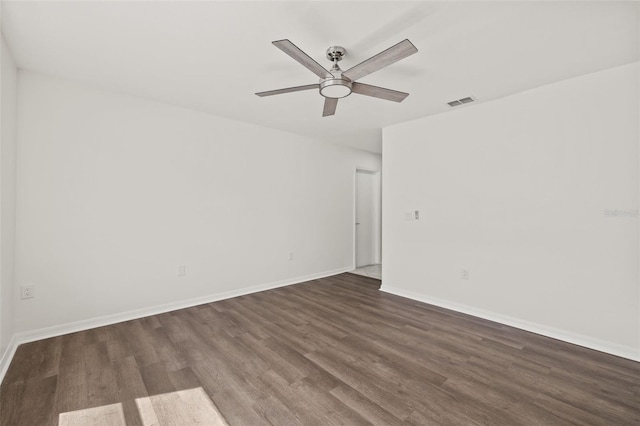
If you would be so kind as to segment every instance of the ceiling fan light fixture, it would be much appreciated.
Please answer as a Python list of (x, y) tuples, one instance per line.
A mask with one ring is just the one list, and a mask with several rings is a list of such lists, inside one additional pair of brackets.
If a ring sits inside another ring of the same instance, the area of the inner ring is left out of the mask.
[(346, 53), (346, 48), (339, 46), (332, 46), (328, 48), (326, 53), (327, 57), (333, 64), (331, 71), (327, 70), (289, 40), (285, 39), (271, 42), (274, 45), (320, 78), (319, 83), (261, 92), (255, 94), (261, 97), (314, 89), (319, 89), (319, 94), (325, 98), (322, 116), (325, 117), (335, 115), (338, 99), (346, 97), (353, 93), (396, 102), (401, 102), (410, 94), (380, 87), (357, 82), (361, 78), (411, 55), (418, 51), (410, 41), (406, 39), (358, 64), (343, 72), (338, 65)]
[(351, 94), (352, 90), (352, 86), (351, 81), (344, 79), (337, 78), (339, 79), (328, 79), (321, 81), (320, 86), (320, 94), (326, 98), (343, 98)]

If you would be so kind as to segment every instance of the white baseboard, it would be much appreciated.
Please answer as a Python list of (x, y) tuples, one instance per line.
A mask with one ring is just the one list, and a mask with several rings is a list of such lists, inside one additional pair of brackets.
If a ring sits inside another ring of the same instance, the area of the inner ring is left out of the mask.
[(640, 348), (636, 348), (625, 346), (579, 334), (504, 315), (456, 303), (401, 289), (383, 284), (379, 290), (388, 293), (459, 312), (506, 325), (527, 331), (560, 340), (580, 346), (632, 360), (640, 362)]
[(7, 347), (2, 355), (0, 359), (0, 383), (2, 382), (12, 360), (18, 346), (15, 333), (10, 340)]
[(218, 293), (201, 297), (114, 314), (93, 318), (68, 323), (14, 334), (5, 352), (0, 360), (0, 383), (1, 383), (18, 346), (21, 344), (104, 326), (186, 308), (277, 288), (301, 283), (350, 271), (353, 267), (347, 267), (334, 270), (281, 280), (241, 289)]

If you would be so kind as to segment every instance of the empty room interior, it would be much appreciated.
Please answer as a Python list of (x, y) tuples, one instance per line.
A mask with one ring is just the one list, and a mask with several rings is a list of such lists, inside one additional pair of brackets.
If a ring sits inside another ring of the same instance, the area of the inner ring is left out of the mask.
[(640, 64), (639, 1), (110, 1), (0, 1), (0, 425), (50, 425), (635, 425), (640, 424)]

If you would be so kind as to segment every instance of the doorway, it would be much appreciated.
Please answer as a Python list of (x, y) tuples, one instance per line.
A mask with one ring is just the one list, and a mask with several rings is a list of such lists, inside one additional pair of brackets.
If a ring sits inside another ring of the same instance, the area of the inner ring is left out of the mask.
[(356, 268), (354, 272), (363, 275), (381, 279), (381, 208), (380, 171), (374, 170), (356, 169), (355, 178), (355, 244), (354, 263)]

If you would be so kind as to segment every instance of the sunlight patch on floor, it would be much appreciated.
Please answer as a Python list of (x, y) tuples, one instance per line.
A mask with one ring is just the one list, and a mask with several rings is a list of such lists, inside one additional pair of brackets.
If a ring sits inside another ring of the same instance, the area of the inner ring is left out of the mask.
[[(135, 400), (143, 426), (180, 425), (194, 425), (199, 424), (211, 426), (229, 426), (213, 402), (201, 387), (192, 389), (178, 391), (141, 398)], [(59, 414), (59, 426), (126, 426), (123, 410), (121, 403), (96, 407)]]
[(135, 399), (142, 422), (144, 426), (161, 425), (187, 425), (204, 424), (212, 426), (216, 426), (229, 425), (210, 398), (201, 387), (192, 389), (179, 391), (142, 398)]
[(121, 402), (115, 404), (107, 405), (79, 410), (59, 414), (58, 426), (125, 426), (126, 424)]

